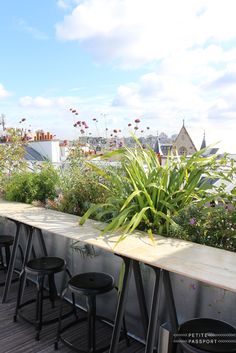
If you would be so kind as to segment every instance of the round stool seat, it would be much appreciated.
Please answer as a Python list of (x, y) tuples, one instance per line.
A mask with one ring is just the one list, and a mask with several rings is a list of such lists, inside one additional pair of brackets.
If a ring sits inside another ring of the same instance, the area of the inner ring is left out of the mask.
[(10, 246), (12, 245), (14, 241), (14, 237), (9, 235), (0, 235), (0, 246)]
[(189, 320), (181, 325), (179, 331), (180, 336), (186, 343), (180, 343), (180, 346), (188, 346), (194, 347), (201, 350), (205, 352), (218, 353), (229, 353), (236, 352), (236, 329), (232, 326), (222, 321), (217, 320), (213, 319), (203, 318), (199, 318), (197, 319)]
[(38, 274), (42, 273), (46, 274), (55, 273), (62, 271), (65, 266), (65, 262), (64, 259), (57, 257), (51, 257), (47, 256), (49, 257), (43, 257), (30, 260), (27, 264), (25, 268), (26, 273), (27, 272), (32, 272)]
[(87, 272), (89, 273), (84, 273), (76, 275), (71, 278), (68, 283), (68, 288), (73, 291), (78, 292), (85, 295), (95, 295), (104, 293), (109, 291), (114, 288), (114, 278), (110, 275), (105, 273), (97, 272)]

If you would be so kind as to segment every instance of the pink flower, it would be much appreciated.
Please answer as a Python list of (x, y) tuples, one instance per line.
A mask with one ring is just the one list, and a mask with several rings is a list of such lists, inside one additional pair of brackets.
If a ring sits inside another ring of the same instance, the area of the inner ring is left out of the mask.
[(195, 225), (196, 223), (196, 219), (195, 218), (191, 218), (189, 222), (190, 225)]

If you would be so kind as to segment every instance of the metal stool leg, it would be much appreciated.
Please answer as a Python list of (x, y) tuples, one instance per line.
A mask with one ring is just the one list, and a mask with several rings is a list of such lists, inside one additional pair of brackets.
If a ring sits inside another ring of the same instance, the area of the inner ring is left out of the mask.
[(96, 349), (96, 328), (95, 324), (96, 318), (96, 300), (95, 296), (89, 296), (86, 298), (87, 303), (88, 313), (88, 352), (95, 353)]
[(36, 307), (37, 312), (36, 317), (37, 315), (36, 330), (36, 340), (39, 340), (40, 338), (40, 332), (42, 328), (42, 324), (43, 306), (43, 289), (44, 279), (44, 275), (42, 276), (38, 276), (37, 287), (37, 302)]
[(4, 263), (2, 251), (2, 247), (0, 247), (0, 263), (3, 267), (4, 269)]
[(48, 275), (49, 293), (49, 298), (51, 302), (52, 306), (53, 309), (55, 306), (55, 301), (57, 297), (57, 289), (56, 287), (54, 274), (49, 274), (51, 275)]
[(5, 285), (2, 299), (2, 303), (5, 303), (7, 299), (8, 295), (8, 294), (12, 280), (13, 272), (16, 258), (18, 245), (19, 243), (19, 239), (20, 233), (21, 223), (14, 221), (16, 224), (16, 232), (14, 240), (12, 252), (11, 256), (7, 273)]
[[(75, 302), (75, 296), (73, 292), (71, 294), (72, 298), (72, 302), (74, 310), (74, 314), (77, 320), (78, 318)], [(72, 276), (71, 273), (67, 267), (66, 268), (65, 270), (69, 278), (69, 279), (73, 277)]]
[(66, 287), (62, 292), (61, 290), (60, 299), (60, 306), (59, 315), (58, 324), (56, 340), (54, 344), (54, 349), (57, 350), (58, 350), (58, 343), (60, 339), (61, 328), (62, 324), (62, 319), (63, 305), (63, 301), (66, 293), (68, 289)]
[(27, 243), (24, 257), (23, 266), (22, 282), (22, 287), (21, 300), (22, 298), (25, 286), (26, 280), (26, 274), (24, 270), (25, 267), (30, 258), (32, 246), (33, 235), (34, 229), (33, 227), (29, 227), (27, 237)]
[(8, 269), (10, 261), (10, 255), (11, 255), (10, 251), (10, 247), (9, 246), (5, 246), (5, 250), (6, 260), (6, 268)]

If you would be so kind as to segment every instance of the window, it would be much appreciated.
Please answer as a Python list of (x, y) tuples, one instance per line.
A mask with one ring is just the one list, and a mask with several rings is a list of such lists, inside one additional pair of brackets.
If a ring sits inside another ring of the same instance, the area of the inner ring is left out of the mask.
[(179, 155), (187, 155), (187, 149), (183, 146), (181, 146), (178, 151)]

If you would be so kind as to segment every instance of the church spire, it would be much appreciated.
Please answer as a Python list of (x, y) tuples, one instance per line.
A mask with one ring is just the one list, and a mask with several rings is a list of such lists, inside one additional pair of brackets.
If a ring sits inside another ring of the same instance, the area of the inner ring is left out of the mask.
[(202, 149), (206, 147), (205, 133), (205, 129), (204, 131), (202, 143), (200, 149)]
[(162, 153), (160, 140), (159, 139), (158, 132), (157, 134), (157, 139), (154, 147), (154, 151), (156, 154), (163, 155)]

